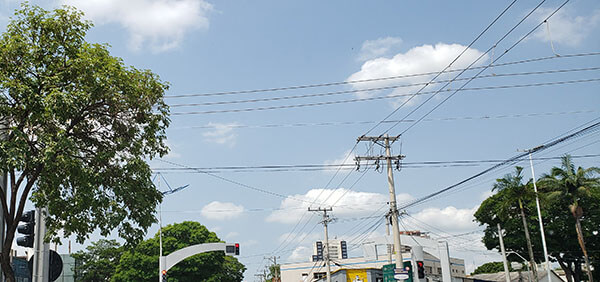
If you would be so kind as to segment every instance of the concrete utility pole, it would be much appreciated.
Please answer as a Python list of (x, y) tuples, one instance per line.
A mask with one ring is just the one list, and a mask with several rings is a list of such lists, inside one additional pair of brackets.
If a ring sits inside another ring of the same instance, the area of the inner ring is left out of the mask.
[[(385, 156), (366, 156), (362, 157), (358, 156), (355, 159), (359, 164), (361, 160), (371, 161), (372, 159), (378, 163), (381, 160), (386, 160), (387, 166), (387, 173), (390, 201), (390, 214), (392, 222), (392, 231), (394, 240), (394, 244), (396, 267), (398, 269), (403, 269), (403, 264), (402, 251), (399, 230), (398, 221), (399, 213), (397, 208), (396, 197), (393, 174), (392, 161), (393, 160), (399, 163), (405, 156), (401, 155), (391, 156), (390, 141), (393, 142), (399, 139), (399, 136), (395, 137), (390, 137), (386, 134), (385, 136), (371, 137), (362, 136), (357, 139), (358, 142), (363, 141), (368, 141), (381, 146), (385, 148), (386, 154)], [(383, 144), (379, 143), (383, 141)]]
[(510, 275), (506, 253), (503, 240), (503, 236), (501, 227), (499, 223), (497, 224), (499, 240), (503, 259), (503, 263), (505, 274), (505, 276), (506, 282), (511, 282)]
[(536, 197), (536, 203), (537, 211), (539, 222), (541, 236), (543, 248), (545, 259), (545, 267), (547, 272), (547, 276), (548, 282), (551, 282), (551, 272), (548, 253), (546, 244), (544, 228), (542, 220), (540, 205), (538, 193), (537, 188), (535, 175), (532, 158), (532, 153), (533, 149), (527, 151), (529, 154), (530, 165), (534, 190)]
[(279, 270), (277, 269), (278, 265), (277, 262), (277, 258), (280, 258), (276, 256), (272, 256), (274, 257), (266, 257), (264, 258), (269, 260), (273, 263), (274, 269), (274, 279), (276, 279), (272, 282), (280, 282), (279, 277)]
[(323, 212), (323, 219), (321, 222), (324, 226), (325, 240), (324, 255), (326, 264), (326, 268), (327, 282), (331, 282), (330, 256), (329, 248), (328, 235), (328, 223), (334, 220), (327, 215), (327, 211), (332, 211), (332, 208), (325, 208), (311, 209), (309, 206), (308, 211), (312, 211)]

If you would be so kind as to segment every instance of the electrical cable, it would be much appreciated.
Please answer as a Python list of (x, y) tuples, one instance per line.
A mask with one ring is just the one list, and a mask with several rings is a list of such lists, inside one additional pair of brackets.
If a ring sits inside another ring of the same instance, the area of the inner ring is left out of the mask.
[[(441, 80), (439, 81), (420, 83), (413, 83), (380, 87), (361, 89), (309, 94), (263, 98), (259, 98), (243, 100), (223, 101), (219, 101), (196, 103), (169, 104), (169, 108), (186, 107), (209, 106), (221, 105), (238, 104), (264, 102), (268, 102), (286, 100), (330, 96), (364, 92), (385, 90), (435, 84), (444, 83), (452, 80)], [(565, 69), (541, 71), (529, 72), (494, 74), (473, 77), (473, 79), (496, 78), (504, 77), (523, 76), (547, 74), (565, 73), (576, 72), (592, 71), (600, 69), (600, 67), (589, 67), (587, 68), (579, 68)], [(469, 80), (471, 77), (452, 79), (455, 81)], [(405, 94), (406, 97), (412, 94)]]
[[(563, 81), (532, 83), (507, 85), (491, 86), (467, 88), (462, 88), (455, 90), (450, 89), (418, 92), (411, 94), (395, 94), (384, 96), (379, 96), (364, 98), (355, 98), (343, 100), (337, 100), (297, 104), (269, 106), (246, 108), (198, 111), (176, 112), (169, 114), (173, 116), (196, 115), (218, 114), (229, 113), (235, 113), (261, 111), (288, 109), (311, 107), (342, 104), (373, 101), (390, 99), (407, 96), (414, 97), (418, 95), (423, 95), (434, 94), (425, 101), (428, 101), (436, 95), (442, 92), (454, 92), (443, 101), (445, 101), (450, 97), (460, 91), (472, 91), (493, 90), (517, 88), (523, 88), (560, 85), (595, 82), (600, 81), (600, 78), (591, 78), (589, 79), (583, 79)], [(406, 117), (396, 123), (389, 129), (386, 132), (394, 128), (399, 123), (404, 121)], [(376, 126), (382, 124), (387, 118), (385, 120), (378, 122)], [(422, 120), (416, 120), (415, 124), (421, 121)]]

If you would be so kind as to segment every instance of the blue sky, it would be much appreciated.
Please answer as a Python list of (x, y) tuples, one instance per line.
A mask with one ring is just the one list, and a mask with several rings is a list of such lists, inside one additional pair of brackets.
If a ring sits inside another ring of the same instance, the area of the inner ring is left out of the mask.
[[(111, 44), (111, 53), (124, 59), (126, 64), (151, 70), (171, 84), (166, 100), (173, 115), (167, 138), (172, 151), (164, 160), (185, 166), (202, 167), (319, 164), (340, 164), (348, 154), (367, 155), (364, 144), (349, 152), (358, 138), (390, 113), (420, 88), (416, 86), (315, 97), (314, 94), (430, 82), (432, 75), (391, 80), (278, 91), (176, 98), (172, 96), (273, 88), (339, 82), (441, 71), (508, 5), (509, 1), (284, 1), (244, 1), (154, 0), (115, 1), (48, 0), (31, 2), (50, 9), (67, 3), (82, 9), (95, 24), (88, 34), (88, 41)], [(496, 64), (549, 57), (542, 61), (489, 68), (465, 88), (477, 88), (570, 82), (566, 84), (460, 91), (404, 133), (401, 142), (394, 144), (394, 152), (406, 155), (406, 162), (505, 159), (516, 155), (516, 150), (534, 147), (599, 116), (598, 83), (600, 55), (572, 57), (564, 55), (600, 52), (600, 2), (572, 0), (547, 22), (498, 60)], [(189, 188), (164, 198), (163, 209), (164, 224), (193, 220), (201, 222), (227, 241), (242, 243), (241, 261), (247, 265), (247, 281), (265, 266), (264, 256), (280, 256), (280, 262), (306, 261), (310, 253), (310, 244), (323, 236), (316, 214), (306, 211), (308, 203), (292, 200), (322, 201), (333, 192), (326, 204), (337, 202), (332, 214), (339, 220), (330, 226), (330, 236), (360, 244), (350, 228), (365, 225), (361, 232), (385, 233), (385, 227), (367, 230), (375, 221), (355, 218), (383, 214), (382, 203), (387, 201), (386, 176), (372, 170), (365, 173), (343, 170), (336, 176), (332, 171), (220, 172), (215, 175), (246, 185), (239, 185), (201, 173), (163, 171), (163, 175), (173, 187), (189, 184)], [(482, 229), (472, 222), (472, 213), (489, 193), (493, 180), (513, 170), (509, 167), (485, 176), (450, 194), (406, 210), (416, 220), (404, 219), (407, 229), (430, 230), (432, 238)], [(519, 0), (452, 67), (463, 69), (482, 56), (475, 66), (487, 66), (564, 2), (548, 0), (491, 51), (484, 53), (539, 3)], [(405, 167), (395, 175), (400, 202), (418, 198), (455, 183), (489, 167), (485, 164), (466, 167)], [(465, 259), (468, 271), (482, 262), (499, 259), (496, 253), (486, 251), (478, 241), (481, 234), (476, 233), (450, 240), (451, 255)], [(536, 157), (595, 154), (600, 151), (597, 133), (546, 151)], [(406, 119), (418, 119), (451, 94), (443, 90)], [(419, 94), (388, 119), (401, 120), (430, 96)], [(0, 5), (0, 31), (20, 1), (3, 0)], [(304, 104), (391, 96), (395, 98), (326, 105), (297, 107)], [(559, 163), (556, 159), (535, 161), (538, 176)], [(241, 103), (233, 101), (295, 96), (300, 95), (311, 97)], [(598, 164), (598, 157), (578, 158), (576, 164), (586, 167)], [(405, 121), (388, 132), (396, 136), (413, 124)], [(372, 130), (371, 135), (383, 134), (392, 124), (386, 123)], [(152, 168), (175, 167), (165, 162), (151, 161)], [(466, 80), (450, 82), (449, 89), (461, 87)], [(229, 102), (231, 104), (190, 106), (197, 103)], [(424, 92), (436, 91), (444, 84), (432, 84)], [(439, 80), (453, 79), (457, 73), (440, 75)], [(458, 78), (469, 78), (477, 73), (471, 69)], [(294, 108), (260, 110), (256, 108), (290, 106)], [(532, 74), (531, 72), (572, 70), (567, 72)], [(243, 112), (205, 113), (253, 108)], [(149, 235), (157, 232), (157, 224), (149, 230)], [(527, 72), (531, 74), (509, 76), (503, 75)]]

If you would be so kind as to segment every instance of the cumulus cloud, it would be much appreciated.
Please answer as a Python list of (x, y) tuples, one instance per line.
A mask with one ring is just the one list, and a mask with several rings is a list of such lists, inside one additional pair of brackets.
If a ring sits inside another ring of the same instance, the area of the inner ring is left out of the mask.
[[(290, 196), (282, 201), (280, 205), (280, 209), (272, 212), (266, 219), (269, 222), (276, 222), (290, 224), (296, 223), (307, 210), (311, 203), (315, 201), (315, 205), (328, 206), (333, 206), (335, 215), (342, 216), (357, 216), (370, 214), (378, 210), (384, 212), (387, 206), (387, 202), (389, 201), (388, 194), (382, 194), (366, 192), (359, 192), (341, 188), (336, 190), (332, 189), (313, 189), (304, 194), (294, 195)], [(406, 202), (414, 198), (407, 194), (398, 194), (397, 199), (399, 203)]]
[[(424, 45), (412, 48), (405, 53), (400, 53), (390, 58), (381, 57), (366, 61), (362, 66), (361, 70), (348, 77), (347, 81), (364, 80), (379, 78), (412, 75), (441, 71), (461, 53), (467, 47), (459, 44), (451, 44), (439, 43), (435, 45)], [(411, 84), (420, 84), (429, 82), (435, 75), (425, 75), (405, 77), (398, 79), (375, 81), (351, 84), (354, 89), (361, 90), (372, 88)], [(400, 103), (406, 100), (409, 96), (401, 96), (411, 94), (422, 87), (422, 85), (397, 88), (393, 90), (358, 92), (357, 97), (362, 98), (371, 97), (377, 95), (399, 95), (400, 97), (394, 100), (393, 105), (397, 106)], [(451, 67), (451, 69), (465, 68), (484, 53), (473, 48), (469, 48)], [(485, 55), (475, 64), (480, 65), (487, 61), (489, 56)], [(409, 105), (413, 104), (420, 99), (415, 98), (410, 100)], [(448, 75), (442, 75), (440, 79), (451, 77)]]
[(411, 216), (417, 220), (409, 218), (405, 219), (410, 225), (419, 226), (423, 226), (422, 223), (428, 223), (426, 224), (451, 233), (462, 232), (469, 232), (478, 229), (479, 225), (474, 220), (474, 214), (478, 207), (463, 209), (461, 209), (451, 206), (443, 208), (427, 208)]
[(237, 123), (213, 123), (211, 122), (207, 125), (214, 128), (209, 131), (203, 133), (202, 135), (205, 141), (218, 144), (227, 144), (230, 146), (235, 146), (235, 140), (237, 136), (233, 130), (235, 126), (240, 125)]
[[(600, 25), (600, 10), (594, 10), (588, 15), (574, 15), (573, 10), (566, 8), (559, 11), (548, 20), (548, 26), (544, 25), (539, 28), (533, 36), (535, 38), (545, 42), (550, 42), (551, 39), (553, 43), (562, 44), (573, 47), (580, 46), (590, 33)], [(547, 8), (545, 9), (540, 9), (537, 13), (537, 19), (540, 21), (548, 17), (549, 14), (555, 10), (554, 8)], [(549, 27), (550, 33), (547, 32)]]
[[(351, 165), (355, 164), (355, 160), (356, 154), (354, 153), (349, 150), (345, 152), (344, 153), (344, 154), (339, 156), (339, 158), (332, 160), (326, 160), (323, 165), (338, 165), (342, 164), (347, 165)], [(335, 169), (331, 170), (326, 170), (323, 172), (329, 173), (333, 173), (337, 170), (337, 166)]]
[(287, 260), (291, 262), (306, 261), (310, 258), (312, 254), (312, 250), (310, 248), (303, 246), (299, 246), (293, 250), (291, 255), (289, 256)]
[(202, 0), (130, 0), (126, 1), (112, 0), (61, 0), (63, 4), (74, 6), (85, 12), (86, 16), (98, 24), (119, 24), (129, 32), (129, 46), (135, 50), (141, 49), (148, 44), (155, 53), (175, 48), (179, 45), (188, 31), (194, 29), (201, 29), (206, 30), (209, 26), (208, 14), (213, 10), (212, 5)]
[(370, 60), (379, 57), (387, 55), (394, 49), (399, 47), (402, 43), (402, 39), (394, 37), (387, 37), (374, 40), (368, 40), (363, 43), (360, 52), (358, 59), (362, 61)]
[(225, 202), (213, 201), (202, 208), (201, 215), (209, 219), (215, 220), (219, 220), (232, 219), (241, 216), (244, 211), (244, 207), (240, 205), (236, 205), (232, 203)]

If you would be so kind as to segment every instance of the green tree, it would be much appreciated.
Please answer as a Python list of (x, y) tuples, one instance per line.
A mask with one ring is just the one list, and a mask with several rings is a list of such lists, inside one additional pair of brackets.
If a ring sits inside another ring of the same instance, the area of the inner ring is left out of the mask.
[[(471, 275), (487, 273), (494, 273), (503, 272), (504, 270), (503, 262), (488, 262), (476, 268)], [(512, 267), (508, 264), (509, 270), (509, 271), (513, 271)]]
[(8, 281), (14, 281), (14, 274), (10, 264), (9, 256), (18, 223), (28, 197), (38, 207), (48, 207), (47, 240), (58, 241), (58, 230), (65, 236), (76, 235), (78, 242), (84, 241), (92, 231), (99, 229), (103, 236), (114, 230), (128, 242), (135, 242), (141, 239), (149, 226), (156, 221), (155, 208), (162, 197), (151, 182), (151, 171), (145, 160), (167, 153), (165, 130), (169, 123), (168, 107), (162, 100), (168, 86), (152, 72), (125, 66), (121, 59), (110, 56), (107, 45), (87, 43), (84, 38), (91, 25), (77, 9), (67, 7), (50, 11), (25, 4), (14, 15), (0, 39), (0, 170), (8, 174), (9, 180), (6, 195), (0, 193), (0, 200), (7, 230), (0, 257), (0, 265)]
[[(547, 197), (549, 190), (543, 187), (541, 180), (538, 184), (540, 195), (540, 203), (550, 261), (558, 263), (564, 271), (569, 282), (580, 281), (584, 274), (581, 266), (584, 262), (584, 255), (578, 243), (575, 225), (575, 219), (568, 210), (571, 203), (570, 199), (563, 197)], [(507, 251), (513, 251), (526, 258), (527, 250), (527, 243), (525, 239), (522, 221), (516, 201), (505, 193), (498, 192), (483, 201), (475, 214), (476, 221), (485, 226), (483, 241), (487, 249), (500, 249), (498, 236), (497, 223), (501, 224), (504, 231), (504, 242)], [(590, 194), (582, 196), (579, 200), (580, 205), (586, 207), (586, 213), (581, 222), (582, 228), (591, 257), (591, 262), (596, 272), (600, 267), (600, 236), (596, 236), (600, 230), (600, 189), (595, 188), (590, 190)], [(528, 213), (527, 220), (528, 229), (530, 233), (533, 246), (541, 246), (541, 238), (537, 216), (533, 213)], [(536, 207), (535, 198), (524, 198), (522, 202), (523, 206), (526, 210), (534, 211)], [(534, 253), (536, 261), (544, 261), (543, 252), (540, 247)], [(507, 257), (510, 261), (522, 262), (516, 255), (512, 254)], [(506, 203), (514, 203), (508, 208)]]
[(515, 201), (518, 203), (518, 211), (521, 217), (524, 232), (528, 250), (530, 267), (536, 280), (537, 280), (537, 268), (533, 251), (525, 210), (523, 203), (523, 201), (531, 199), (533, 195), (531, 189), (522, 183), (523, 178), (522, 173), (523, 168), (518, 166), (517, 166), (514, 174), (506, 174), (502, 179), (497, 179), (491, 191), (497, 190), (500, 193), (504, 194), (504, 201), (500, 203), (502, 210), (497, 214), (500, 219), (507, 218), (508, 214), (506, 214), (516, 212), (512, 209)]
[[(242, 281), (245, 268), (236, 258), (226, 255), (222, 252), (206, 252), (188, 258), (180, 262), (168, 271), (169, 281), (192, 281), (227, 282)], [(144, 241), (133, 249), (125, 252), (122, 256), (112, 281), (158, 281), (159, 257), (159, 232), (154, 237)], [(169, 225), (162, 228), (163, 240), (163, 255), (167, 255), (177, 250), (196, 244), (216, 242), (220, 242), (219, 238), (198, 222), (186, 221), (181, 223)]]
[(600, 174), (600, 168), (592, 167), (585, 169), (581, 167), (575, 168), (570, 156), (566, 155), (562, 159), (561, 167), (552, 167), (550, 174), (543, 175), (540, 181), (541, 187), (546, 188), (549, 199), (555, 199), (559, 198), (566, 199), (570, 202), (568, 207), (571, 214), (575, 220), (575, 227), (579, 244), (584, 256), (584, 260), (586, 265), (586, 270), (589, 281), (594, 281), (589, 257), (584, 239), (584, 231), (582, 227), (581, 221), (585, 218), (584, 213), (584, 207), (581, 203), (581, 200), (592, 195), (592, 190), (600, 189), (600, 178), (594, 176)]
[(280, 266), (279, 264), (275, 265), (270, 265), (269, 268), (269, 274), (267, 274), (266, 281), (271, 282), (277, 282), (281, 281), (281, 277)]
[(74, 269), (76, 280), (84, 282), (96, 282), (109, 281), (114, 273), (119, 262), (123, 249), (116, 240), (101, 239), (96, 242), (92, 242), (90, 246), (86, 247), (86, 250), (82, 250), (72, 255), (76, 261), (76, 268)]

